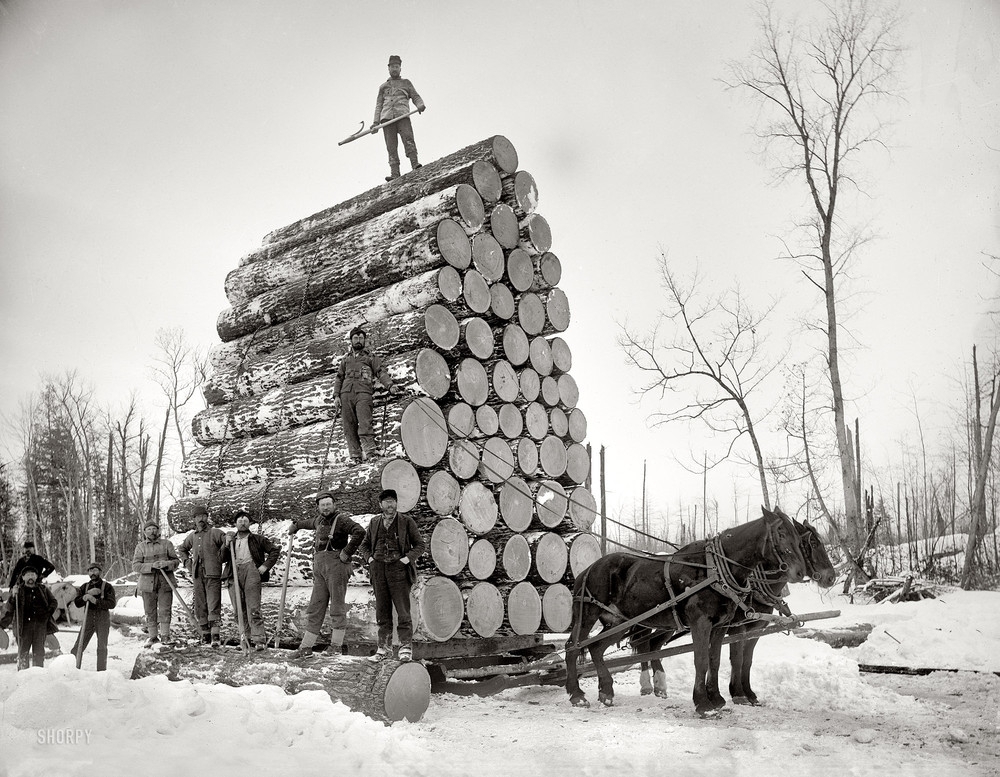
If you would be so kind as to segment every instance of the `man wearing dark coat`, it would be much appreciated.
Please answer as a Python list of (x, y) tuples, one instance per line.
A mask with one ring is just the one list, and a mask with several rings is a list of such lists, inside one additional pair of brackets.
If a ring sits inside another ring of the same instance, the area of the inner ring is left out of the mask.
[(412, 657), (412, 623), (410, 607), (410, 590), (416, 579), (414, 563), (424, 552), (425, 544), (415, 520), (407, 514), (397, 512), (397, 493), (392, 489), (384, 489), (379, 496), (382, 515), (372, 518), (360, 548), (361, 556), (368, 561), (376, 603), (376, 617), (379, 645), (371, 660), (380, 661), (391, 654), (394, 609), (397, 618), (396, 629), (400, 644), (398, 660), (409, 661)]
[(108, 642), (110, 627), (110, 610), (116, 606), (116, 594), (113, 586), (102, 578), (102, 567), (95, 562), (90, 565), (87, 571), (90, 580), (78, 587), (74, 603), (77, 607), (85, 608), (87, 614), (73, 649), (78, 669), (82, 662), (82, 653), (87, 647), (92, 636), (96, 633), (97, 639), (97, 671), (107, 670)]
[(36, 569), (39, 582), (43, 581), (49, 574), (55, 570), (55, 566), (45, 558), (35, 553), (35, 546), (33, 542), (29, 540), (24, 543), (24, 548), (22, 557), (18, 559), (12, 571), (9, 581), (8, 588), (12, 589), (20, 577), (25, 566), (30, 565)]
[[(250, 532), (250, 517), (248, 512), (241, 510), (235, 514), (237, 532), (226, 536), (222, 558), (224, 566), (222, 575), (229, 585), (234, 608), (238, 606), (242, 610), (244, 631), (257, 650), (264, 650), (266, 646), (265, 624), (261, 611), (261, 585), (269, 579), (269, 572), (279, 558), (281, 550), (279, 546), (267, 537)], [(238, 603), (233, 584), (234, 569), (238, 577), (240, 597)]]
[(402, 139), (405, 153), (413, 170), (420, 168), (411, 122), (407, 115), (410, 111), (409, 104), (411, 100), (418, 111), (422, 113), (425, 109), (425, 103), (409, 79), (401, 78), (401, 58), (397, 55), (391, 55), (388, 62), (389, 78), (380, 86), (377, 97), (372, 132), (377, 132), (376, 125), (398, 118), (400, 120), (382, 128), (390, 165), (390, 175), (385, 177), (388, 182), (400, 176), (400, 161), (398, 153), (398, 138)]
[(45, 641), (48, 634), (58, 631), (51, 619), (57, 607), (56, 599), (47, 588), (39, 583), (39, 571), (31, 564), (22, 566), (19, 584), (14, 588), (10, 597), (6, 603), (0, 621), (0, 627), (5, 629), (13, 625), (18, 644), (17, 671), (28, 668), (30, 659), (33, 666), (41, 668), (44, 664)]
[(329, 606), (332, 629), (328, 654), (339, 654), (344, 641), (347, 623), (346, 590), (353, 569), (351, 558), (364, 537), (364, 529), (346, 513), (335, 511), (333, 494), (322, 491), (316, 498), (319, 516), (292, 522), (288, 534), (293, 534), (302, 529), (314, 529), (313, 589), (306, 613), (306, 625), (300, 645), (295, 654), (298, 658), (310, 656)]
[(226, 534), (220, 529), (209, 526), (207, 508), (200, 506), (194, 510), (195, 530), (188, 534), (178, 550), (178, 556), (190, 573), (194, 590), (193, 602), (195, 615), (198, 621), (203, 644), (220, 645), (222, 552), (226, 541)]

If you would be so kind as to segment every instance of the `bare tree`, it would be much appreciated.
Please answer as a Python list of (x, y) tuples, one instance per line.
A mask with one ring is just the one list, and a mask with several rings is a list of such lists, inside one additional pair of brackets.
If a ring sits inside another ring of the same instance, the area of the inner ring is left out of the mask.
[(183, 329), (178, 328), (158, 329), (155, 339), (157, 351), (152, 369), (153, 377), (161, 389), (167, 401), (167, 420), (172, 416), (182, 459), (186, 457), (186, 443), (189, 436), (184, 432), (183, 421), (183, 411), (204, 382), (207, 368), (207, 361), (203, 353), (188, 342)]
[[(638, 390), (641, 395), (655, 394), (662, 403), (670, 393), (687, 396), (665, 410), (655, 412), (649, 417), (654, 425), (697, 420), (727, 439), (727, 450), (712, 466), (728, 458), (739, 440), (746, 436), (751, 443), (765, 506), (771, 508), (764, 459), (749, 402), (751, 395), (777, 367), (778, 359), (768, 360), (763, 351), (763, 338), (756, 333), (774, 307), (774, 302), (762, 313), (753, 312), (738, 287), (718, 295), (700, 295), (698, 274), (687, 284), (680, 282), (670, 269), (665, 255), (661, 254), (658, 264), (667, 303), (651, 333), (640, 335), (623, 326), (619, 343), (631, 364), (643, 373), (645, 381)], [(665, 340), (660, 339), (660, 329), (668, 329)]]
[(779, 18), (769, 4), (763, 5), (759, 17), (761, 43), (745, 62), (730, 63), (726, 86), (749, 93), (762, 109), (758, 135), (773, 158), (778, 179), (793, 178), (805, 184), (812, 214), (800, 226), (806, 233), (803, 250), (786, 251), (798, 263), (809, 282), (818, 289), (823, 298), (826, 366), (829, 378), (846, 513), (856, 544), (864, 533), (858, 510), (860, 482), (845, 416), (838, 307), (844, 272), (865, 237), (846, 227), (840, 211), (845, 188), (858, 185), (860, 155), (870, 146), (882, 144), (883, 125), (872, 110), (894, 90), (900, 50), (897, 40), (898, 12), (862, 0), (848, 0), (828, 7), (824, 26), (806, 31)]

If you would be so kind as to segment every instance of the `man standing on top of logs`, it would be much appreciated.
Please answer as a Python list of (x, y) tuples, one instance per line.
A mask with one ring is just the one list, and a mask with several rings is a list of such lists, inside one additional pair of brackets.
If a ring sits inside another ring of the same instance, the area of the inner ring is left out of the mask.
[(293, 521), (289, 528), (290, 535), (301, 529), (314, 529), (313, 586), (311, 597), (306, 612), (306, 628), (299, 647), (294, 653), (294, 657), (309, 657), (316, 642), (329, 605), (332, 626), (331, 641), (327, 653), (331, 655), (340, 654), (346, 633), (346, 591), (352, 570), (351, 558), (365, 536), (365, 530), (347, 514), (335, 511), (333, 495), (323, 491), (315, 497), (319, 513), (317, 517)]
[(199, 626), (203, 644), (220, 645), (221, 597), (222, 552), (226, 541), (226, 533), (215, 527), (209, 527), (208, 512), (204, 506), (197, 506), (194, 511), (195, 530), (188, 534), (179, 549), (179, 556), (191, 575), (194, 592), (194, 610)]
[(14, 587), (4, 607), (0, 623), (0, 629), (5, 629), (13, 625), (18, 645), (17, 664), (17, 671), (28, 668), (30, 658), (33, 666), (42, 667), (44, 663), (45, 642), (48, 634), (57, 632), (52, 616), (58, 606), (55, 598), (45, 586), (40, 584), (39, 570), (31, 564), (25, 564), (21, 568), (18, 584)]
[[(261, 611), (261, 584), (269, 579), (270, 570), (278, 560), (281, 550), (279, 546), (267, 537), (250, 532), (250, 514), (245, 510), (238, 510), (235, 515), (236, 533), (226, 536), (226, 544), (222, 556), (223, 561), (227, 566), (223, 576), (229, 582), (230, 594), (235, 608), (239, 607), (243, 613), (243, 629), (259, 652), (266, 648), (265, 626)], [(232, 578), (233, 573), (238, 575), (240, 602), (236, 601)], [(235, 571), (233, 563), (235, 558)]]
[(35, 548), (34, 542), (29, 540), (24, 542), (22, 557), (18, 559), (12, 571), (9, 581), (9, 590), (13, 590), (13, 588), (19, 579), (22, 572), (25, 567), (30, 565), (35, 568), (38, 581), (42, 581), (55, 570), (55, 566), (45, 558), (39, 555), (34, 552)]
[(157, 521), (149, 520), (143, 530), (144, 538), (138, 542), (133, 555), (133, 571), (139, 575), (137, 591), (142, 597), (147, 626), (148, 638), (144, 644), (147, 648), (159, 643), (169, 647), (174, 580), (173, 571), (180, 563), (171, 540), (160, 538), (160, 529)]
[(377, 125), (399, 118), (399, 120), (382, 128), (388, 153), (390, 168), (390, 175), (385, 177), (387, 182), (400, 177), (400, 164), (397, 135), (402, 138), (405, 153), (411, 164), (413, 170), (420, 169), (411, 121), (406, 114), (410, 113), (409, 104), (411, 99), (417, 110), (422, 113), (426, 106), (410, 80), (401, 78), (401, 58), (397, 55), (391, 55), (388, 62), (389, 78), (379, 87), (371, 133), (377, 132)]
[(392, 489), (385, 489), (378, 496), (383, 515), (372, 518), (361, 546), (361, 555), (369, 564), (371, 581), (376, 601), (376, 619), (378, 630), (378, 648), (371, 660), (377, 662), (391, 655), (394, 608), (397, 616), (396, 628), (400, 643), (398, 659), (405, 662), (412, 659), (412, 623), (410, 611), (410, 590), (416, 579), (414, 563), (424, 552), (425, 545), (417, 524), (411, 516), (397, 512), (397, 492)]
[(351, 347), (339, 365), (334, 387), (334, 409), (341, 412), (342, 424), (352, 463), (356, 464), (373, 457), (376, 453), (372, 424), (372, 398), (375, 376), (394, 395), (401, 394), (401, 389), (393, 383), (380, 358), (366, 349), (366, 331), (357, 325), (349, 334)]
[(86, 609), (86, 619), (82, 625), (73, 649), (73, 654), (78, 657), (78, 663), (92, 636), (96, 633), (97, 639), (97, 671), (107, 671), (108, 641), (110, 629), (110, 610), (116, 606), (116, 595), (114, 587), (102, 578), (102, 567), (95, 562), (90, 564), (87, 570), (89, 580), (78, 588), (74, 603), (77, 607)]

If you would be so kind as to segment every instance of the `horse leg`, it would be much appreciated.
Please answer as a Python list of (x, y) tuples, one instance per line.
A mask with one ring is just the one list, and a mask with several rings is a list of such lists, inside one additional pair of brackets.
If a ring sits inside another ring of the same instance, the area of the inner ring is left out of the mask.
[(719, 628), (711, 630), (710, 645), (709, 671), (706, 681), (706, 690), (709, 702), (713, 711), (725, 707), (726, 703), (719, 690), (718, 678), (721, 661), (721, 654), (725, 632), (724, 628)]
[(654, 690), (650, 674), (650, 663), (645, 661), (641, 662), (640, 681), (640, 694), (644, 696), (652, 694)]
[(695, 681), (693, 691), (693, 700), (698, 714), (704, 717), (713, 709), (709, 700), (706, 685), (706, 676), (709, 670), (711, 645), (710, 645), (712, 625), (711, 621), (705, 616), (700, 616), (695, 619), (689, 619), (689, 626), (691, 633), (694, 651)]
[[(730, 698), (734, 704), (748, 704), (745, 688), (744, 661), (744, 641), (735, 641), (730, 644), (730, 651), (729, 651), (731, 671), (729, 687)], [(740, 636), (746, 632), (746, 626), (740, 626), (729, 629), (728, 634), (732, 636)]]
[[(651, 661), (653, 672), (653, 692), (657, 698), (666, 698), (667, 694), (665, 674), (661, 660), (656, 658)], [(649, 642), (648, 649), (652, 652), (660, 650), (667, 639), (669, 633), (665, 633), (653, 637)]]
[(603, 705), (609, 707), (613, 705), (614, 692), (613, 687), (613, 680), (604, 660), (604, 653), (608, 646), (618, 641), (616, 635), (603, 640), (599, 640), (591, 645), (590, 652), (598, 677), (598, 698)]
[(745, 699), (745, 703), (754, 706), (761, 706), (757, 696), (753, 690), (750, 681), (752, 664), (755, 647), (760, 637), (748, 640), (744, 643), (743, 654), (742, 676), (743, 680), (742, 686), (744, 691)]
[[(568, 646), (566, 654), (566, 669), (567, 673), (566, 688), (567, 692), (570, 696), (570, 701), (573, 706), (589, 707), (589, 703), (579, 685), (578, 668), (578, 662), (581, 651), (573, 642), (573, 646)], [(570, 633), (579, 641), (586, 639), (597, 619), (596, 608), (585, 604), (581, 611), (579, 624), (573, 624)]]

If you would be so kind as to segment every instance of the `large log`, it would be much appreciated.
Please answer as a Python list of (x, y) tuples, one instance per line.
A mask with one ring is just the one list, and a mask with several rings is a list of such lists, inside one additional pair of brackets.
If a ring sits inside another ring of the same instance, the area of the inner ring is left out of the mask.
[(356, 515), (378, 512), (377, 496), (381, 488), (380, 478), (383, 461), (369, 461), (357, 466), (265, 482), (215, 489), (209, 494), (179, 498), (168, 508), (168, 522), (173, 531), (187, 531), (193, 527), (193, 509), (200, 506), (206, 507), (215, 524), (231, 524), (236, 510), (247, 510), (253, 522), (269, 522), (301, 519), (315, 515), (315, 494), (328, 490), (333, 493), (335, 508)]
[(516, 582), (524, 580), (529, 574), (531, 567), (531, 549), (524, 535), (520, 534), (514, 534), (509, 537), (504, 545), (501, 557), (501, 565), (505, 576), (508, 580)]
[[(559, 483), (553, 480), (545, 480), (540, 482), (532, 484), (535, 506), (535, 514), (542, 526), (552, 529), (560, 525), (566, 515), (569, 504), (569, 500), (565, 490)], [(588, 528), (590, 525), (577, 527), (581, 529)]]
[(545, 254), (551, 248), (552, 242), (551, 230), (546, 219), (536, 212), (525, 217), (519, 224), (519, 232), (518, 239), (515, 245), (533, 256)]
[(541, 599), (535, 588), (529, 582), (521, 582), (514, 586), (507, 595), (506, 620), (512, 630), (516, 634), (522, 635), (535, 633), (540, 626), (542, 612)]
[(264, 248), (241, 259), (241, 264), (257, 261), (279, 251), (287, 250), (294, 242), (315, 239), (319, 234), (330, 233), (373, 218), (383, 213), (406, 204), (428, 193), (462, 183), (473, 185), (486, 202), (495, 202), (500, 198), (502, 185), (498, 171), (509, 174), (517, 170), (517, 153), (510, 141), (498, 135), (471, 145), (443, 158), (430, 163), (388, 184), (381, 185), (325, 210), (273, 231), (266, 236)]
[(518, 373), (520, 396), (527, 402), (531, 403), (538, 399), (541, 387), (541, 382), (537, 373), (531, 367), (524, 367)]
[(519, 377), (513, 366), (505, 359), (499, 359), (492, 365), (490, 375), (490, 383), (496, 398), (506, 403), (511, 403), (516, 400), (520, 391), (520, 384)]
[(527, 336), (522, 328), (516, 323), (506, 324), (503, 331), (502, 341), (504, 356), (513, 366), (521, 366), (528, 361), (530, 354), (530, 344)]
[(460, 344), (464, 351), (469, 353), (474, 357), (481, 360), (489, 359), (493, 355), (495, 347), (493, 330), (487, 322), (479, 317), (470, 317), (459, 322)]
[(547, 532), (531, 532), (524, 535), (531, 550), (531, 561), (529, 577), (534, 583), (557, 583), (564, 577), (567, 568), (568, 558), (568, 550), (565, 542), (557, 533)]
[(464, 617), (464, 599), (458, 586), (448, 578), (440, 576), (420, 576), (411, 590), (411, 608), (414, 636), (415, 640), (443, 642), (451, 638), (458, 632)]
[(588, 531), (581, 531), (564, 535), (564, 539), (569, 550), (569, 558), (567, 574), (568, 578), (567, 582), (571, 582), (595, 561), (601, 557), (600, 539)]
[(480, 477), (493, 484), (499, 484), (504, 482), (514, 474), (514, 455), (509, 444), (503, 438), (494, 436), (487, 439), (481, 448), (479, 471)]
[(462, 522), (471, 533), (478, 536), (486, 535), (496, 524), (498, 513), (498, 508), (495, 496), (487, 486), (474, 480), (463, 487), (459, 503), (459, 514)]
[(479, 538), (472, 542), (469, 549), (468, 564), (469, 573), (477, 580), (486, 580), (495, 574), (497, 563), (497, 555), (495, 546), (487, 538)]
[(425, 496), (427, 504), (436, 514), (444, 516), (452, 515), (457, 511), (461, 494), (461, 485), (451, 474), (443, 470), (437, 470), (430, 475), (425, 486)]
[(306, 313), (319, 310), (341, 301), (390, 285), (431, 269), (447, 264), (461, 270), (466, 268), (471, 260), (471, 245), (461, 226), (453, 220), (445, 219), (433, 228), (428, 228), (400, 238), (382, 250), (365, 252), (348, 261), (325, 266), (320, 256), (317, 260), (318, 269), (306, 278), (284, 285), (222, 311), (217, 320), (217, 331), (222, 341), (230, 341), (258, 330), (300, 317)]
[(557, 406), (550, 409), (548, 413), (549, 419), (549, 427), (554, 435), (560, 438), (564, 438), (568, 435), (569, 429), (568, 417), (563, 409)]
[(554, 336), (549, 341), (553, 364), (553, 370), (557, 373), (565, 373), (570, 371), (572, 366), (572, 353), (570, 347), (562, 337)]
[(553, 407), (559, 404), (560, 400), (558, 381), (550, 375), (541, 378), (540, 389), (542, 402), (548, 407)]
[(498, 420), (499, 430), (504, 437), (510, 440), (518, 438), (523, 434), (524, 428), (524, 421), (522, 416), (516, 405), (508, 402), (499, 406), (498, 413)]
[(486, 437), (493, 437), (499, 430), (499, 416), (497, 411), (492, 405), (482, 405), (475, 409), (475, 427), (472, 436), (479, 438)]
[(491, 233), (501, 247), (508, 249), (518, 248), (519, 236), (519, 227), (517, 218), (512, 208), (504, 203), (499, 203), (494, 207), (489, 216), (489, 222)]
[(430, 541), (430, 557), (437, 570), (443, 575), (452, 576), (459, 574), (465, 567), (468, 560), (470, 542), (468, 534), (459, 521), (446, 517), (435, 524)]
[(536, 474), (538, 467), (539, 459), (537, 446), (529, 437), (522, 437), (517, 441), (514, 450), (518, 469), (522, 474), (532, 477)]
[(433, 467), (442, 459), (447, 449), (448, 439), (448, 431), (443, 413), (435, 401), (421, 396), (408, 404), (403, 412), (400, 428), (400, 438), (407, 457), (418, 467)]
[(375, 664), (365, 658), (345, 656), (294, 659), (289, 651), (272, 649), (249, 656), (236, 652), (214, 650), (203, 645), (165, 652), (143, 651), (137, 657), (130, 679), (162, 675), (173, 681), (187, 680), (195, 683), (224, 684), (235, 687), (263, 684), (278, 686), (290, 695), (306, 690), (324, 689), (332, 700), (341, 702), (352, 710), (384, 722), (403, 720), (418, 722), (429, 706), (431, 685), (427, 670), (418, 662), (401, 663), (391, 659)]
[(537, 208), (538, 200), (538, 191), (536, 182), (532, 175), (524, 170), (519, 170), (512, 176), (503, 176), (502, 190), (503, 200), (512, 207), (518, 220), (523, 220)]
[(229, 342), (215, 345), (210, 351), (209, 360), (215, 373), (237, 369), (284, 348), (295, 346), (317, 338), (330, 337), (341, 340), (346, 350), (350, 329), (359, 324), (367, 325), (371, 347), (376, 347), (389, 336), (383, 335), (378, 322), (399, 314), (425, 310), (435, 303), (451, 305), (460, 299), (462, 291), (461, 277), (452, 266), (429, 270), (414, 277), (323, 308), (265, 330), (261, 330)]
[(503, 597), (495, 586), (486, 582), (479, 582), (465, 593), (465, 606), (467, 618), (475, 633), (482, 637), (492, 637), (502, 625), (504, 618), (504, 604)]
[(505, 284), (495, 283), (490, 288), (491, 299), (490, 308), (490, 314), (497, 319), (503, 322), (509, 321), (514, 315), (516, 311), (516, 305), (512, 291)]
[(515, 249), (506, 256), (506, 278), (513, 290), (519, 293), (529, 291), (535, 281), (535, 263), (531, 256), (521, 249)]
[(241, 265), (226, 275), (225, 291), (231, 305), (240, 305), (266, 292), (305, 280), (322, 268), (353, 261), (358, 256), (387, 249), (393, 243), (418, 231), (431, 227), (446, 218), (450, 218), (461, 226), (470, 237), (483, 226), (485, 215), (482, 199), (473, 187), (467, 184), (460, 184), (428, 195), (362, 223), (335, 233), (324, 235), (308, 243), (300, 244), (278, 255)]
[(486, 369), (480, 361), (470, 357), (462, 360), (454, 370), (455, 382), (458, 393), (463, 401), (474, 407), (484, 404), (487, 400), (490, 390), (490, 382)]
[(553, 370), (553, 356), (550, 343), (547, 339), (541, 336), (532, 338), (529, 344), (529, 361), (532, 368), (541, 376), (549, 376)]
[[(192, 430), (196, 440), (203, 445), (213, 445), (230, 440), (269, 434), (329, 419), (340, 415), (332, 406), (338, 397), (335, 391), (337, 374), (326, 374), (301, 383), (280, 386), (259, 395), (237, 399), (225, 405), (211, 406), (196, 414), (192, 420)], [(396, 385), (412, 394), (440, 398), (449, 390), (451, 381), (447, 363), (439, 353), (428, 348), (418, 348), (408, 352), (389, 356), (383, 363)], [(376, 400), (378, 405), (396, 402), (392, 397), (380, 390)]]
[(582, 531), (589, 531), (597, 515), (596, 501), (590, 490), (583, 486), (578, 486), (570, 491), (568, 495), (568, 508), (570, 521), (575, 528)]
[(382, 489), (391, 489), (397, 492), (397, 509), (401, 512), (407, 512), (416, 507), (420, 500), (422, 485), (419, 474), (413, 465), (407, 459), (397, 458), (386, 462), (381, 471), (380, 482)]
[(500, 514), (505, 524), (514, 532), (523, 532), (530, 526), (534, 507), (534, 497), (527, 483), (519, 477), (514, 476), (509, 478), (500, 489), (499, 496), (499, 504)]
[[(348, 349), (346, 331), (343, 335), (330, 335), (304, 340), (247, 360), (241, 364), (227, 364), (212, 375), (203, 387), (203, 393), (209, 405), (219, 405), (240, 397), (257, 396), (276, 388), (300, 383), (336, 372)], [(454, 347), (458, 341), (459, 329), (457, 320), (447, 308), (439, 304), (432, 304), (427, 309), (399, 314), (368, 325), (369, 349), (385, 359), (399, 353), (413, 350), (423, 346), (446, 350)]]
[(561, 279), (562, 273), (561, 263), (557, 256), (550, 251), (533, 257), (534, 265), (534, 273), (530, 290), (536, 292), (542, 292), (558, 285)]
[(492, 300), (489, 285), (482, 273), (475, 269), (470, 269), (463, 274), (463, 284), (462, 297), (466, 306), (475, 314), (480, 315), (488, 313)]
[(448, 466), (450, 473), (460, 480), (468, 480), (474, 477), (478, 472), (480, 460), (480, 449), (474, 442), (468, 439), (458, 439), (450, 442), (448, 448)]
[(591, 468), (590, 455), (586, 447), (578, 443), (571, 443), (567, 448), (566, 478), (572, 483), (578, 485), (584, 484), (589, 477)]
[(579, 408), (575, 407), (568, 413), (568, 431), (571, 440), (578, 443), (583, 443), (586, 438), (587, 432), (587, 422), (585, 414)]
[(472, 236), (472, 267), (480, 273), (487, 282), (493, 284), (504, 276), (505, 263), (503, 249), (495, 237), (484, 232)]
[(569, 631), (572, 621), (573, 597), (572, 592), (565, 584), (557, 583), (540, 589), (542, 604), (542, 612), (544, 624), (548, 631), (556, 633), (565, 633)]

